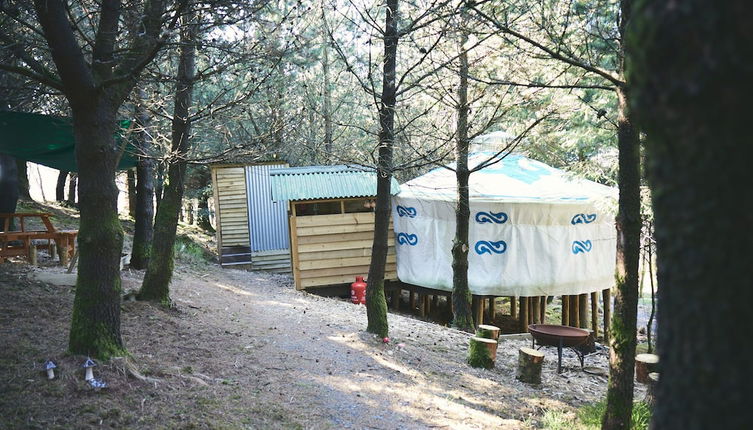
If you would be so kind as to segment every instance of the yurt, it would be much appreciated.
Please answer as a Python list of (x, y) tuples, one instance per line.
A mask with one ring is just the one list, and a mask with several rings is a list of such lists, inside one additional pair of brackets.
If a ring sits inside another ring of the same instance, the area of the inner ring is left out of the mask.
[[(575, 176), (519, 154), (496, 155), (492, 152), (475, 152), (468, 157), (471, 170), (483, 163), (489, 165), (471, 174), (469, 185), (470, 204), (469, 261), (468, 277), (471, 293), (476, 296), (534, 297), (591, 293), (609, 288), (614, 284), (616, 237), (613, 214), (616, 207), (616, 190)], [(435, 290), (452, 291), (452, 244), (455, 233), (455, 212), (457, 192), (454, 164), (435, 169), (400, 186), (400, 192), (393, 197), (392, 211), (396, 244), (398, 278), (405, 283)]]

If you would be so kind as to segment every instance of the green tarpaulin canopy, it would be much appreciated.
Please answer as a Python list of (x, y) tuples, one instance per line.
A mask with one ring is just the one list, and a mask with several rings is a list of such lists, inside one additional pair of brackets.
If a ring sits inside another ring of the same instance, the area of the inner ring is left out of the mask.
[[(0, 153), (8, 154), (19, 159), (33, 162), (64, 171), (78, 172), (75, 156), (75, 141), (71, 118), (19, 112), (0, 112)], [(136, 160), (132, 153), (134, 148), (129, 143), (117, 167), (122, 170), (136, 166)], [(126, 130), (130, 125), (130, 121), (124, 120), (119, 122), (120, 129), (116, 136), (116, 142), (122, 142)]]

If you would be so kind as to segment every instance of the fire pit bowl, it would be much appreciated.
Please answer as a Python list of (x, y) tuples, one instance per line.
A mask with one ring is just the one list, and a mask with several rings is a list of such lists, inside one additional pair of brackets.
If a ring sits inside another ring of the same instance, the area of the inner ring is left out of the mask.
[(589, 332), (583, 329), (567, 326), (543, 324), (533, 324), (528, 326), (529, 331), (539, 345), (545, 346), (566, 347), (575, 347), (585, 343), (589, 336)]
[(578, 347), (586, 343), (590, 334), (587, 330), (568, 326), (541, 324), (532, 324), (527, 327), (534, 340), (534, 347), (537, 342), (539, 346), (553, 346), (558, 348), (558, 373), (561, 373), (562, 353), (563, 347), (569, 347), (574, 351), (580, 360), (581, 368), (583, 368), (583, 360), (584, 356), (582, 352), (578, 350)]

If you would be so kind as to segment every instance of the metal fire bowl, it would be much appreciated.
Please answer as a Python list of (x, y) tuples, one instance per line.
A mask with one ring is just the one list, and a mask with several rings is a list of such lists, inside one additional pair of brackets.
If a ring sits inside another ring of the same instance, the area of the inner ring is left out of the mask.
[(576, 347), (585, 343), (589, 335), (589, 331), (578, 328), (558, 325), (540, 324), (533, 324), (528, 326), (528, 330), (534, 338), (537, 344), (545, 346), (566, 347)]

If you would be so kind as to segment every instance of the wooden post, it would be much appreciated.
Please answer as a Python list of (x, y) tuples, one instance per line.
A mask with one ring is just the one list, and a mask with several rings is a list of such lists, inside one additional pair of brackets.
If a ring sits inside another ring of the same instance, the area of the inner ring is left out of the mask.
[(562, 296), (561, 297), (561, 325), (566, 326), (570, 325), (569, 324), (569, 296), (565, 295), (564, 295)]
[(426, 316), (426, 295), (422, 294), (418, 294), (418, 306), (419, 316), (424, 317)]
[(588, 307), (588, 294), (584, 293), (579, 295), (579, 307), (578, 305), (579, 313), (579, 328), (586, 328), (589, 326)]
[(604, 334), (604, 339), (607, 344), (609, 341), (611, 318), (611, 289), (607, 288), (602, 291), (603, 307), (603, 314), (604, 322), (603, 320)]
[(533, 324), (539, 324), (540, 320), (540, 298), (538, 297), (531, 297), (531, 308), (530, 312), (532, 315), (532, 320)]
[(37, 266), (38, 258), (36, 245), (32, 242), (30, 240), (29, 254), (28, 252), (30, 264), (34, 266)]
[(411, 313), (415, 311), (416, 307), (416, 293), (414, 289), (410, 289), (409, 292), (409, 301), (410, 311)]
[(432, 295), (432, 306), (431, 304), (432, 309), (437, 309), (439, 305), (439, 295), (435, 294), (436, 295)]
[(483, 324), (483, 299), (477, 296), (472, 296), (472, 311), (474, 322), (476, 326)]
[(430, 313), (431, 309), (430, 302), (431, 304), (430, 297), (428, 294), (424, 294), (426, 295), (423, 295), (423, 302), (422, 304), (424, 316), (427, 317)]
[(520, 328), (521, 332), (528, 332), (528, 297), (520, 297), (519, 302), (519, 314)]
[(517, 318), (517, 298), (513, 296), (511, 296), (508, 298), (510, 302), (510, 316), (513, 318)]
[(650, 382), (649, 374), (657, 371), (659, 360), (658, 355), (652, 354), (638, 354), (635, 359), (635, 369), (636, 381), (645, 384), (649, 384)]
[(468, 362), (472, 367), (480, 367), (488, 369), (493, 368), (496, 361), (497, 341), (492, 339), (487, 339), (474, 336), (470, 339)]
[(546, 324), (546, 318), (547, 296), (543, 296), (541, 297), (540, 306), (540, 323), (542, 324)]
[(393, 289), (391, 301), (392, 302), (392, 306), (394, 310), (398, 310), (399, 309), (399, 305), (402, 292), (402, 289), (399, 288), (394, 290)]
[(488, 299), (488, 321), (492, 322), (495, 320), (496, 316), (496, 297), (492, 297)]
[(541, 384), (541, 374), (544, 357), (544, 353), (535, 349), (526, 347), (521, 347), (519, 350), (519, 358), (516, 378), (523, 382), (531, 384)]
[(591, 324), (594, 337), (598, 337), (598, 333), (599, 329), (598, 324), (598, 292), (591, 292)]
[(579, 295), (571, 295), (569, 301), (569, 309), (570, 313), (569, 316), (569, 325), (574, 327), (578, 327), (579, 321), (579, 305), (578, 307)]
[(55, 242), (54, 241), (50, 241), (48, 247), (48, 253), (51, 261), (55, 260), (57, 256), (57, 247)]

